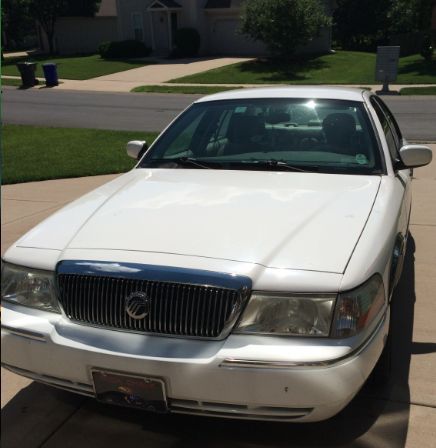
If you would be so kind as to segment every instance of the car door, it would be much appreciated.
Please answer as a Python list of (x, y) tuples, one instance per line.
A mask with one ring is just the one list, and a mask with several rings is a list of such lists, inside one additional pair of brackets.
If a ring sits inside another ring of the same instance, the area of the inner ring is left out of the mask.
[(393, 244), (393, 249), (391, 262), (390, 281), (389, 289), (391, 294), (398, 281), (401, 274), (406, 247), (411, 208), (411, 185), (412, 173), (410, 169), (399, 169), (401, 159), (399, 153), (401, 147), (405, 142), (402, 136), (399, 126), (392, 113), (383, 101), (375, 96), (371, 96), (371, 103), (381, 123), (385, 136), (395, 174), (395, 193), (402, 196), (401, 207), (398, 211), (397, 230), (396, 238)]

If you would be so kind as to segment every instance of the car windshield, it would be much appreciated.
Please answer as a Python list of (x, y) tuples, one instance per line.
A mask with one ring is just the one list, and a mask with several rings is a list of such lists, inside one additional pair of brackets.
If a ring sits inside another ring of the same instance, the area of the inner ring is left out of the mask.
[(167, 168), (222, 169), (332, 172), (350, 174), (382, 174), (380, 153), (369, 118), (363, 103), (350, 101), (323, 99), (285, 99), (238, 99), (195, 103), (170, 126), (150, 149), (140, 163), (138, 167)]

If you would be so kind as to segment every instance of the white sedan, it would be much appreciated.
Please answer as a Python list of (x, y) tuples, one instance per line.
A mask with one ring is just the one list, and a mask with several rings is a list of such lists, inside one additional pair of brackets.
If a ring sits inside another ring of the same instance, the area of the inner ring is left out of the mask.
[(140, 160), (134, 169), (63, 208), (17, 241), (5, 254), (2, 267), (2, 364), (9, 370), (32, 379), (110, 403), (157, 411), (237, 418), (303, 422), (325, 420), (342, 410), (361, 388), (381, 356), (388, 336), (391, 296), (402, 270), (411, 206), (411, 168), (427, 165), (433, 156), (428, 148), (406, 143), (392, 114), (379, 97), (360, 89), (328, 88), (277, 88), (234, 91), (201, 98), (180, 115), (149, 148), (144, 142), (129, 142), (127, 152)]

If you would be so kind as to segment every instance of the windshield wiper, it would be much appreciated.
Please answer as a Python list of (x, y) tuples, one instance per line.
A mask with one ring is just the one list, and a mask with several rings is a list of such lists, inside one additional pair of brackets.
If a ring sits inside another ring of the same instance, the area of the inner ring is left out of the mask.
[(299, 172), (303, 172), (318, 171), (320, 167), (316, 166), (307, 167), (309, 168), (305, 169), (292, 165), (291, 165), (284, 161), (280, 160), (272, 159), (266, 160), (253, 160), (249, 162), (257, 166), (262, 166), (270, 168), (285, 168), (286, 170)]
[(181, 158), (172, 159), (172, 161), (176, 161), (175, 162), (180, 164), (197, 166), (197, 167), (205, 169), (212, 169), (211, 165), (206, 164), (209, 162), (201, 162), (194, 158), (186, 157), (179, 157)]
[(177, 158), (164, 158), (156, 159), (144, 160), (145, 163), (157, 163), (174, 164), (182, 166), (193, 166), (204, 169), (213, 169), (217, 167), (221, 167), (221, 164), (214, 162), (204, 161), (200, 161), (194, 158), (186, 157), (179, 157)]

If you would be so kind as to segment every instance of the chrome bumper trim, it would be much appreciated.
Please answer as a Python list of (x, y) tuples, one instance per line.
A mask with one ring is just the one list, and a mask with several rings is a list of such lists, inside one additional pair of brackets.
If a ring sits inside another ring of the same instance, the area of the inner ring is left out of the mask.
[(313, 408), (292, 408), (261, 406), (251, 406), (238, 404), (194, 401), (195, 400), (170, 400), (170, 409), (172, 413), (188, 414), (202, 416), (226, 418), (238, 419), (261, 420), (284, 421), (291, 421), (306, 416), (313, 411)]
[(386, 321), (386, 313), (384, 313), (374, 330), (364, 342), (358, 347), (346, 355), (335, 359), (320, 361), (298, 362), (276, 361), (252, 360), (246, 359), (228, 358), (220, 363), (219, 367), (226, 368), (241, 368), (264, 369), (284, 369), (306, 367), (328, 367), (345, 362), (354, 357), (359, 355), (370, 344)]
[(42, 334), (28, 330), (23, 329), (19, 328), (10, 327), (10, 326), (1, 325), (1, 329), (15, 335), (42, 342), (46, 342), (46, 337)]
[(273, 421), (278, 421), (287, 422), (294, 421), (300, 418), (305, 417), (312, 411), (310, 410), (304, 413), (299, 414), (290, 416), (286, 415), (267, 415), (255, 413), (247, 413), (241, 414), (232, 412), (218, 411), (187, 410), (173, 409), (171, 407), (171, 413), (180, 414), (184, 414), (207, 417), (225, 418), (232, 419), (250, 420)]
[(232, 358), (228, 358), (223, 361), (219, 366), (225, 368), (243, 368), (276, 369), (284, 369), (298, 367), (324, 367), (332, 364), (328, 361), (310, 362), (293, 362), (271, 361), (252, 360), (248, 360)]

